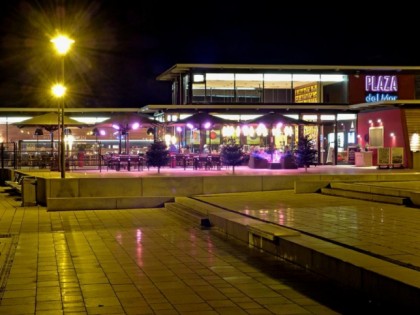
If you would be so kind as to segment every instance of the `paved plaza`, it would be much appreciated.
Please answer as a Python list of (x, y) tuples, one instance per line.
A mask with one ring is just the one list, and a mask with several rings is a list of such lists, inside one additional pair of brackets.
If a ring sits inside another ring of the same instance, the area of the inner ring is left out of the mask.
[[(371, 314), (383, 314), (390, 311), (403, 311), (369, 300), (355, 292), (295, 266), (231, 240), (227, 240), (215, 230), (202, 228), (163, 208), (149, 209), (65, 211), (49, 212), (42, 206), (23, 207), (17, 196), (9, 195), (4, 186), (0, 191), (0, 231), (1, 293), (0, 314), (260, 314), (356, 314), (364, 312)], [(286, 191), (222, 194), (196, 197), (221, 208), (285, 226), (372, 254), (416, 270), (420, 267), (420, 211), (414, 208), (327, 196), (313, 193), (296, 195), (293, 191)], [(174, 172), (164, 168), (159, 175), (153, 170), (139, 172), (101, 172), (99, 176), (174, 176)], [(311, 167), (308, 172), (340, 173), (379, 172), (373, 168), (333, 168)], [(69, 172), (66, 176), (98, 176), (91, 171), (81, 172)], [(249, 170), (238, 168), (236, 174), (248, 174)], [(45, 176), (55, 177), (60, 175), (52, 172)], [(400, 172), (416, 173), (411, 170), (394, 170)], [(184, 175), (185, 170), (175, 170)], [(217, 172), (207, 172), (211, 177)]]

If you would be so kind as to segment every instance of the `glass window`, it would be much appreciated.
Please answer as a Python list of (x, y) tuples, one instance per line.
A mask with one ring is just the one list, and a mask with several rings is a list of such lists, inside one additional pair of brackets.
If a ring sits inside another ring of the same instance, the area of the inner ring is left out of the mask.
[[(347, 76), (340, 74), (312, 74), (264, 73), (196, 73), (192, 75), (193, 103), (262, 103), (279, 104), (308, 103), (343, 104), (347, 103)], [(188, 97), (185, 93), (183, 97)]]
[(232, 73), (206, 73), (206, 93), (208, 101), (214, 103), (230, 103), (234, 101), (235, 75)]
[(263, 103), (293, 103), (292, 74), (272, 74), (268, 73), (264, 75), (264, 84)]
[(236, 82), (235, 87), (236, 85), (236, 101), (239, 103), (260, 103), (261, 101), (263, 85), (263, 74), (236, 74), (235, 76)]

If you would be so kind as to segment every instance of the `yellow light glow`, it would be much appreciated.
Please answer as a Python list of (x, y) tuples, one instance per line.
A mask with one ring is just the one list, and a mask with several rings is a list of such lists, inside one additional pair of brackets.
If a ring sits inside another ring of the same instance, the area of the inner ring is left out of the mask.
[(410, 140), (410, 150), (413, 152), (419, 152), (420, 150), (420, 135), (417, 133), (413, 133)]
[(169, 134), (165, 134), (164, 138), (165, 140), (166, 145), (168, 146), (170, 145), (172, 136)]
[(293, 128), (290, 126), (285, 126), (284, 128), (284, 132), (286, 136), (292, 136), (293, 134)]
[(73, 135), (65, 135), (64, 139), (65, 141), (65, 143), (67, 143), (69, 147), (69, 150), (72, 150), (73, 143), (75, 139)]
[(53, 43), (56, 50), (60, 55), (64, 55), (69, 51), (71, 47), (74, 42), (74, 40), (73, 40), (68, 37), (64, 35), (60, 35), (55, 38), (54, 38), (50, 41)]
[(51, 90), (53, 95), (60, 98), (64, 96), (66, 92), (66, 88), (61, 84), (55, 84), (52, 88)]

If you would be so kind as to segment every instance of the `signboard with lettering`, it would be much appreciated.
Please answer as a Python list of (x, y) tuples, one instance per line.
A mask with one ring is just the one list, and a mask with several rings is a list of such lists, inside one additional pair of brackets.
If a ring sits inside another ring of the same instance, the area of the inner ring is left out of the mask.
[(398, 84), (397, 75), (365, 75), (365, 90), (366, 94), (365, 101), (368, 102), (375, 102), (384, 101), (397, 100), (398, 96)]
[(319, 90), (318, 83), (314, 83), (316, 84), (312, 84), (298, 87), (294, 90), (295, 96), (295, 103), (318, 103), (319, 101)]

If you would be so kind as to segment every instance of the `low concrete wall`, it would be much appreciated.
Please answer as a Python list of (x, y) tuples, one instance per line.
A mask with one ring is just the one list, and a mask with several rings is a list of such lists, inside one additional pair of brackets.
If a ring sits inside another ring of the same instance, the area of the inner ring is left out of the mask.
[(174, 201), (174, 197), (81, 197), (79, 198), (49, 198), (47, 209), (48, 211), (79, 210), (98, 210), (121, 209), (146, 208), (156, 208), (163, 207), (165, 203)]
[[(179, 196), (191, 196), (196, 195), (254, 191), (272, 190), (293, 189), (297, 176), (247, 176), (225, 175), (223, 176), (162, 177), (85, 178), (39, 178), (37, 188), (37, 200), (38, 204), (46, 206), (48, 210), (64, 210), (71, 209), (75, 210), (88, 209), (119, 209), (124, 205), (128, 208), (137, 208), (158, 207), (171, 198)], [(154, 199), (149, 197), (159, 197)]]
[[(311, 175), (283, 175), (279, 176), (271, 175), (240, 175), (173, 177), (134, 177), (106, 178), (102, 177), (74, 178), (49, 178), (37, 177), (37, 203), (50, 209), (59, 210), (60, 206), (64, 209), (66, 204), (72, 204), (74, 210), (99, 208), (97, 209), (109, 209), (108, 202), (117, 206), (115, 202), (110, 202), (107, 198), (122, 199), (127, 198), (127, 207), (131, 204), (136, 207), (148, 207), (152, 204), (159, 204), (160, 201), (149, 202), (146, 198), (140, 202), (141, 198), (151, 197), (170, 198), (181, 196), (188, 196), (226, 193), (283, 190), (288, 189), (296, 189), (296, 192), (310, 192), (333, 181), (362, 181), (411, 180), (415, 175), (405, 174), (394, 174), (390, 177), (382, 174), (361, 174), (351, 175), (317, 174)], [(74, 199), (84, 198), (83, 202), (75, 201)]]

